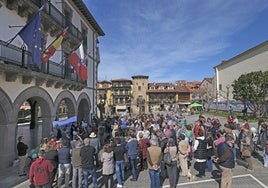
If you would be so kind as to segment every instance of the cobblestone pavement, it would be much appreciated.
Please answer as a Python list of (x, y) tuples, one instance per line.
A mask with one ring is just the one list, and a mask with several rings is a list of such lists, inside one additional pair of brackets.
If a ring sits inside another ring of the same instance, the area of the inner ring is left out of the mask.
[[(233, 184), (232, 188), (268, 188), (268, 168), (264, 168), (262, 162), (262, 158), (261, 153), (254, 153), (253, 157), (253, 161), (254, 171), (249, 173), (246, 169), (246, 163), (242, 160), (237, 160), (236, 166), (233, 170)], [(201, 178), (195, 177), (194, 181), (190, 182), (184, 177), (179, 177), (177, 187), (190, 188), (196, 188), (197, 186), (200, 188), (220, 188), (220, 179), (219, 172), (214, 164), (213, 170), (211, 173), (207, 172), (205, 177)], [(17, 170), (15, 167), (11, 167), (3, 171), (0, 171), (0, 187), (29, 188), (29, 182), (27, 181), (27, 177), (19, 177), (17, 174)], [(134, 182), (130, 181), (131, 175), (130, 171), (127, 172), (127, 179), (124, 184), (123, 188), (138, 188), (136, 187), (146, 188), (150, 187), (150, 180), (149, 175), (147, 170), (139, 172), (139, 176), (138, 181)], [(186, 116), (187, 123), (193, 122), (198, 119), (198, 115)], [(167, 178), (163, 183), (163, 188), (169, 188), (168, 179)], [(226, 118), (219, 118), (222, 124), (226, 122)], [(102, 187), (101, 181), (101, 177), (98, 177), (99, 187)], [(193, 169), (191, 169), (192, 174), (198, 173)], [(101, 168), (98, 171), (99, 176), (101, 173)], [(256, 124), (251, 124), (251, 126), (256, 126)]]

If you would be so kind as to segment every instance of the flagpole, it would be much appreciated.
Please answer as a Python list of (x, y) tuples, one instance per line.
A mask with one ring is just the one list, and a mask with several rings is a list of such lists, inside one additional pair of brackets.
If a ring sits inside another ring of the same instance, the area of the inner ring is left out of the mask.
[[(6, 47), (16, 38), (21, 30), (18, 32), (17, 33), (13, 38), (12, 38), (7, 41)], [(44, 7), (44, 5), (42, 5), (38, 11), (37, 12), (37, 13), (43, 9)], [(23, 28), (26, 26), (28, 26), (26, 25), (32, 21), (29, 21), (29, 22), (24, 25)], [(34, 18), (30, 19), (32, 20)]]

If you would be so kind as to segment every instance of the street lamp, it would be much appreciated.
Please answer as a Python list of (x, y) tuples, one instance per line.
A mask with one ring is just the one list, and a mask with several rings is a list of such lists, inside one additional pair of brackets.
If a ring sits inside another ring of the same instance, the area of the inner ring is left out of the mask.
[(227, 105), (229, 108), (229, 91), (230, 87), (229, 83), (226, 87), (227, 91), (226, 95), (227, 93)]

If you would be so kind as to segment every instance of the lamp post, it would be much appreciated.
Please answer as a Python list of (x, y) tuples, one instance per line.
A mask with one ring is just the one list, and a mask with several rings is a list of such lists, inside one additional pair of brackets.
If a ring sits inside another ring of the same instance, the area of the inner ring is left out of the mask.
[(229, 105), (229, 92), (230, 86), (229, 83), (226, 87), (227, 91), (226, 96), (227, 94), (227, 105), (229, 108), (230, 103)]

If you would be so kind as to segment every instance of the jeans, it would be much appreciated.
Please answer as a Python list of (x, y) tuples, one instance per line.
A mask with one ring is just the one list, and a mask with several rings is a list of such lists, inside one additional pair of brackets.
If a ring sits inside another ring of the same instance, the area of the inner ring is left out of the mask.
[(150, 184), (150, 188), (160, 188), (160, 167), (158, 170), (155, 170), (149, 169), (150, 182), (151, 180)]
[(267, 166), (268, 166), (268, 155), (266, 153), (266, 149), (264, 146), (263, 151), (263, 155), (264, 165)]
[(208, 172), (212, 172), (213, 168), (213, 165), (211, 157), (208, 157), (206, 163), (206, 168)]
[(58, 187), (62, 187), (61, 186), (63, 180), (63, 176), (65, 176), (65, 187), (68, 187), (69, 185), (70, 174), (71, 168), (71, 164), (69, 163), (67, 164), (59, 164), (58, 167), (58, 184), (57, 182)]
[(92, 176), (93, 186), (94, 188), (98, 188), (97, 181), (97, 177), (95, 169), (82, 169), (84, 180), (84, 188), (88, 188), (88, 177), (90, 173)]
[(124, 163), (123, 159), (122, 161), (116, 161), (115, 163), (116, 177), (118, 184), (122, 185), (125, 178)]
[(73, 167), (73, 171), (72, 182), (72, 187), (74, 188), (78, 188), (76, 187), (80, 188), (82, 185), (82, 168), (80, 167)]
[(129, 156), (129, 161), (131, 166), (132, 178), (136, 180), (137, 180), (137, 169), (136, 165), (137, 155), (132, 155), (134, 156)]

